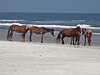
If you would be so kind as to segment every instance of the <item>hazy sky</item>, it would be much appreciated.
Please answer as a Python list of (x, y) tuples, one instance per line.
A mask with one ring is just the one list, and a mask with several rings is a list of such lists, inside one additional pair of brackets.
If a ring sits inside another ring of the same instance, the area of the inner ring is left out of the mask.
[(41, 12), (56, 13), (100, 13), (100, 0), (0, 0), (0, 12)]

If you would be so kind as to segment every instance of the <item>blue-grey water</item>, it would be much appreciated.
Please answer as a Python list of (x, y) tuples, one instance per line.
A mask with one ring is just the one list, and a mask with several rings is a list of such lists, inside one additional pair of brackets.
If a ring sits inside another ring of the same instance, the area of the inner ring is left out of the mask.
[[(60, 25), (61, 26), (75, 26), (79, 24), (90, 25), (92, 26), (90, 27), (100, 27), (100, 14), (98, 13), (0, 13), (0, 29), (5, 29), (9, 28), (7, 26), (11, 25), (12, 23), (19, 24), (34, 25), (45, 25), (48, 26), (46, 25), (54, 26), (52, 25), (56, 26)], [(100, 32), (100, 30), (95, 28), (94, 32)]]
[[(7, 40), (7, 38), (6, 37), (9, 25), (12, 25), (13, 23), (15, 24), (24, 25), (22, 24), (29, 25), (37, 25), (35, 26), (41, 25), (54, 27), (55, 26), (55, 28), (53, 29), (58, 30), (63, 26), (67, 27), (66, 26), (70, 27), (70, 26), (85, 25), (91, 25), (89, 26), (94, 27), (93, 30), (93, 34), (95, 33), (99, 33), (99, 35), (93, 35), (92, 40), (93, 38), (93, 42), (92, 43), (99, 45), (100, 45), (100, 14), (98, 13), (0, 13), (0, 40)], [(58, 29), (56, 27), (59, 26)], [(15, 35), (14, 39), (16, 37)], [(18, 38), (19, 40), (19, 37)]]

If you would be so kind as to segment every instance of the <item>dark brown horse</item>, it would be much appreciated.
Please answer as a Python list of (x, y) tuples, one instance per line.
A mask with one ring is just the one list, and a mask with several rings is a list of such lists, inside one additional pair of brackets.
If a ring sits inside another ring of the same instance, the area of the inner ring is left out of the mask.
[(30, 43), (32, 40), (31, 38), (32, 36), (33, 31), (35, 34), (42, 34), (41, 39), (41, 43), (43, 43), (43, 35), (48, 32), (50, 32), (54, 37), (54, 29), (52, 29), (41, 27), (31, 26), (33, 27), (30, 27), (29, 31), (30, 29), (30, 34), (29, 39), (30, 37)]
[(90, 29), (82, 28), (82, 34), (84, 34), (85, 41), (84, 42), (84, 47), (86, 44), (86, 38), (87, 38), (89, 46), (91, 46), (91, 42), (92, 34), (92, 30)]
[(21, 26), (13, 24), (13, 25), (10, 26), (8, 30), (7, 39), (7, 40), (12, 41), (13, 39), (13, 32), (23, 33), (21, 35), (23, 43), (24, 41), (25, 43), (25, 35), (29, 29), (29, 27), (25, 26), (26, 25)]
[[(78, 25), (78, 27), (70, 29), (65, 29), (59, 32), (59, 33), (56, 39), (57, 39), (58, 42), (58, 39), (60, 43), (60, 38), (62, 40), (62, 44), (64, 44), (64, 38), (67, 37), (71, 37), (71, 43), (70, 41), (71, 46), (73, 43), (73, 45), (78, 44), (79, 46), (80, 42), (79, 44), (81, 32), (81, 29)], [(74, 42), (74, 38), (76, 38), (75, 43)]]

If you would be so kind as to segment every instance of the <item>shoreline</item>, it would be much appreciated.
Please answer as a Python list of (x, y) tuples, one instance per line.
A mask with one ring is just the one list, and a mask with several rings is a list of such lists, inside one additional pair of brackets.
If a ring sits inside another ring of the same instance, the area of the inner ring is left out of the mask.
[[(59, 43), (56, 42), (56, 38), (58, 34), (58, 31), (57, 33), (56, 31), (55, 36), (54, 38), (50, 33), (46, 33), (44, 36), (44, 40), (43, 38), (44, 41), (42, 42), (47, 43), (60, 44), (61, 44), (61, 42)], [(92, 46), (100, 46), (100, 37), (99, 39), (100, 35), (93, 34), (92, 39)], [(32, 42), (34, 43), (39, 42), (40, 44), (41, 39), (41, 35), (38, 35), (33, 33), (32, 38)], [(7, 37), (7, 31), (4, 30), (4, 33), (1, 29), (0, 32), (1, 30), (0, 35), (0, 41), (8, 41), (6, 37)], [(14, 32), (13, 37), (13, 41), (17, 42), (16, 41), (22, 42), (20, 41), (22, 40), (20, 34), (21, 33), (18, 33)], [(64, 40), (66, 45), (70, 45), (70, 38), (66, 37)], [(80, 40), (80, 45), (84, 46), (83, 45), (84, 43), (84, 37), (82, 34)], [(25, 42), (29, 42), (29, 31), (26, 35), (25, 41), (26, 40)], [(88, 44), (85, 45), (88, 46)]]

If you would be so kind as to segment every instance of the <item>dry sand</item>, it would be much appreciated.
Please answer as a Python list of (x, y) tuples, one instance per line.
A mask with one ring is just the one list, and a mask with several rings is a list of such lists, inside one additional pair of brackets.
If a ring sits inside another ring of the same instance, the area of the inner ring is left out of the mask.
[(58, 44), (50, 43), (42, 43), (42, 44), (38, 42), (34, 42), (30, 43), (26, 42), (16, 42), (4, 41), (0, 41), (0, 75), (100, 75), (100, 47), (98, 46), (75, 46)]

